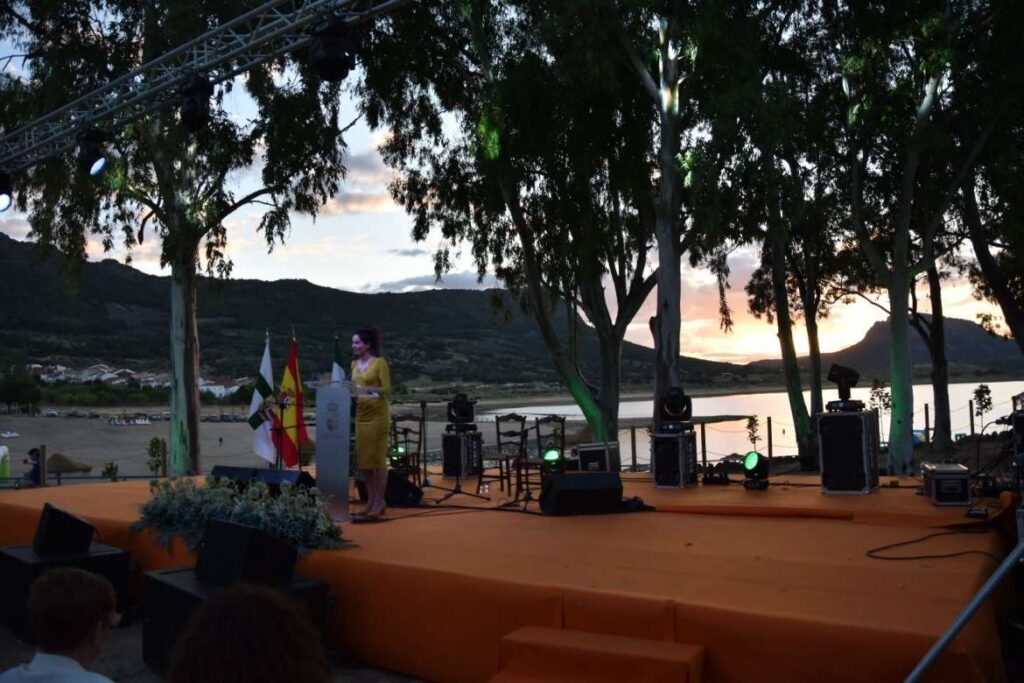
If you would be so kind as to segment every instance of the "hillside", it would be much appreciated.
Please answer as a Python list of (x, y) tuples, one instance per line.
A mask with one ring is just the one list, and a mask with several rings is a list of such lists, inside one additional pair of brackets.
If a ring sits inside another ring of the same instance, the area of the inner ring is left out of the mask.
[[(947, 317), (945, 324), (947, 356), (953, 376), (1000, 374), (1018, 375), (1024, 373), (1024, 358), (1014, 342), (992, 335), (972, 321)], [(822, 354), (822, 364), (825, 371), (834, 363), (857, 369), (864, 376), (887, 377), (889, 372), (889, 352), (891, 337), (888, 323), (880, 321), (873, 324), (861, 341), (838, 352)], [(919, 334), (911, 328), (910, 334), (912, 364), (930, 367), (931, 362), (928, 350)], [(746, 366), (750, 372), (781, 372), (781, 360), (754, 361)], [(799, 359), (801, 369), (809, 369), (808, 357), (802, 355)]]
[[(553, 383), (558, 380), (532, 319), (518, 313), (507, 316), (495, 304), (508, 301), (505, 291), (441, 290), (402, 294), (359, 294), (315, 285), (302, 280), (268, 281), (234, 279), (227, 281), (203, 280), (199, 293), (199, 332), (203, 375), (235, 377), (254, 375), (262, 352), (265, 330), (269, 330), (275, 367), (283, 361), (292, 328), (300, 341), (300, 367), (307, 378), (329, 370), (336, 332), (346, 351), (354, 328), (373, 323), (382, 329), (395, 380), (408, 386), (489, 383)], [(148, 275), (112, 260), (86, 264), (72, 292), (55, 255), (40, 262), (37, 248), (0, 234), (0, 302), (0, 346), (7, 355), (17, 355), (29, 361), (81, 367), (100, 362), (142, 370), (165, 371), (169, 368), (169, 278)], [(650, 386), (653, 351), (628, 342), (623, 349), (623, 379), (628, 385)], [(687, 381), (704, 382), (721, 372), (745, 375), (743, 366), (683, 358)], [(580, 341), (584, 369), (598, 377), (595, 336), (587, 330)], [(556, 323), (556, 329), (567, 329), (564, 313)]]

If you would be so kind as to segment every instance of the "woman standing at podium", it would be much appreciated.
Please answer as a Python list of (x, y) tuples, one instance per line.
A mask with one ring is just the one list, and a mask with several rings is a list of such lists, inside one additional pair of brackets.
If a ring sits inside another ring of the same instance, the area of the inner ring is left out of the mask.
[(386, 360), (382, 356), (382, 341), (380, 331), (375, 328), (358, 329), (352, 339), (352, 349), (356, 357), (351, 366), (350, 380), (357, 386), (356, 433), (356, 462), (365, 482), (367, 491), (367, 505), (364, 512), (365, 518), (371, 520), (379, 518), (386, 508), (385, 495), (387, 479), (387, 455), (391, 422), (389, 401), (391, 390), (390, 370)]

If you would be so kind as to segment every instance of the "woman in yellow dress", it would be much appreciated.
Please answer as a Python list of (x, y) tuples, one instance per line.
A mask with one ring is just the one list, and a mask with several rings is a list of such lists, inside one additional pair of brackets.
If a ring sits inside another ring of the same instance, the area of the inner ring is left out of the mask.
[(357, 386), (356, 433), (356, 462), (365, 482), (367, 491), (367, 505), (364, 513), (366, 518), (375, 519), (386, 511), (385, 493), (387, 481), (387, 455), (391, 424), (389, 400), (391, 391), (390, 371), (387, 362), (381, 355), (382, 343), (380, 331), (375, 328), (358, 329), (352, 339), (352, 349), (356, 357), (351, 366), (350, 380)]

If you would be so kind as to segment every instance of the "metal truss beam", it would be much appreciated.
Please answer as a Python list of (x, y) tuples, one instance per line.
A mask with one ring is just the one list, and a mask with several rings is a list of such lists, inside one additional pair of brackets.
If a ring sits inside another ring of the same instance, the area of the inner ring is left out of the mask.
[(77, 145), (77, 136), (84, 128), (97, 127), (115, 130), (152, 111), (177, 102), (181, 85), (192, 76), (199, 75), (214, 83), (220, 83), (278, 56), (306, 46), (309, 42), (309, 27), (332, 12), (352, 23), (358, 23), (406, 4), (412, 0), (272, 0), (182, 45), (5, 136), (0, 141), (0, 169), (13, 172), (29, 167), (45, 159), (65, 153)]

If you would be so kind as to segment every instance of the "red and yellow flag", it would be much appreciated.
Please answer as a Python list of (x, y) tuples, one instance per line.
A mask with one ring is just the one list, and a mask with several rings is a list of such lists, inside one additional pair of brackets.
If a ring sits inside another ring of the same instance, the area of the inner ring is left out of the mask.
[(306, 432), (303, 415), (302, 396), (302, 387), (297, 358), (297, 340), (292, 339), (282, 380), (279, 386), (280, 416), (280, 429), (275, 431), (277, 449), (287, 467), (293, 467), (299, 463), (300, 445), (309, 440)]

